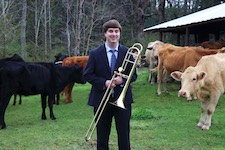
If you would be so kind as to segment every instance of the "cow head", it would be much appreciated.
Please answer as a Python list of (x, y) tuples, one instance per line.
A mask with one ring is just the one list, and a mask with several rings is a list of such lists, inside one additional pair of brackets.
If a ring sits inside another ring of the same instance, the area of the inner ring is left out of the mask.
[(164, 43), (160, 41), (155, 41), (153, 42), (149, 42), (147, 48), (148, 51), (151, 51), (151, 55), (149, 56), (154, 57), (158, 57), (158, 51), (159, 49)]
[(207, 74), (205, 72), (201, 71), (199, 73), (195, 67), (191, 67), (191, 66), (187, 68), (183, 73), (179, 71), (175, 71), (171, 73), (171, 75), (175, 80), (180, 81), (181, 81), (181, 88), (178, 93), (179, 98), (180, 97), (187, 98), (187, 100), (192, 100), (192, 97), (193, 95), (196, 99), (197, 92), (201, 86), (202, 82), (206, 76)]
[(60, 53), (55, 56), (55, 61), (53, 62), (60, 62), (64, 60), (66, 58), (70, 56), (63, 54)]
[(145, 53), (146, 59), (146, 60), (153, 68), (158, 65), (158, 53), (159, 49), (164, 43), (160, 41), (155, 41), (153, 42), (149, 42)]
[(86, 83), (85, 79), (83, 77), (83, 68), (79, 65), (75, 65), (70, 67), (74, 70), (73, 71), (71, 79), (74, 80), (72, 81), (76, 83), (85, 84)]

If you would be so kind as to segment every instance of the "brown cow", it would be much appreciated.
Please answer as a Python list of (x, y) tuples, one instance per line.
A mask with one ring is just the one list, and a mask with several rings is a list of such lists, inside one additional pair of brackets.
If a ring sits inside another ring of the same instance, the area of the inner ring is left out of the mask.
[(190, 97), (192, 93), (196, 93), (201, 102), (201, 116), (198, 124), (196, 125), (199, 127), (203, 130), (209, 130), (209, 129), (211, 125), (211, 120), (219, 99), (222, 94), (224, 94), (225, 90), (225, 54), (214, 54), (216, 55), (204, 56), (202, 57), (195, 67), (189, 66), (183, 73), (179, 71), (172, 72), (171, 75), (175, 80), (181, 81), (182, 86), (178, 93), (179, 96), (182, 97), (186, 98)]
[[(163, 74), (165, 72), (167, 77), (171, 72), (176, 71), (181, 71), (183, 72), (187, 67), (191, 66), (195, 66), (202, 56), (208, 55), (215, 54), (221, 51), (222, 50), (211, 50), (205, 49), (201, 47), (191, 47), (185, 46), (185, 47), (170, 45), (172, 44), (163, 44), (160, 48), (158, 54), (159, 52), (158, 65), (157, 69), (158, 73), (158, 77), (157, 79), (158, 85), (157, 94), (160, 95), (161, 95), (161, 85)], [(166, 82), (164, 82), (164, 90), (167, 91), (166, 84)]]
[[(80, 65), (80, 67), (81, 65), (84, 70), (85, 68), (86, 67), (89, 56), (74, 56), (72, 57), (68, 57), (63, 60), (63, 64), (61, 65), (66, 66), (72, 66), (76, 64)], [(72, 91), (74, 83), (71, 83), (69, 84), (65, 87), (63, 92), (65, 95), (64, 102), (67, 103), (71, 103), (72, 101)]]
[(225, 47), (225, 41), (207, 41), (200, 43), (200, 46), (204, 47), (202, 48), (216, 49), (220, 49), (224, 47)]

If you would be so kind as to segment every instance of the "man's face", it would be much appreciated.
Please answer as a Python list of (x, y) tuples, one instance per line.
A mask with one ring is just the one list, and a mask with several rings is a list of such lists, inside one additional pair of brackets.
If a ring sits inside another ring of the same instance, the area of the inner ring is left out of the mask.
[(118, 42), (120, 38), (120, 29), (118, 28), (108, 28), (108, 29), (104, 34), (107, 42), (112, 43), (118, 43)]

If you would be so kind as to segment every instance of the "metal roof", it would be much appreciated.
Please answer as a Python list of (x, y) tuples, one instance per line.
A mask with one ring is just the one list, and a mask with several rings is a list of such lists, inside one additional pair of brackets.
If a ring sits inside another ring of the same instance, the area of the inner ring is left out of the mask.
[(143, 30), (144, 32), (149, 31), (160, 29), (170, 28), (172, 27), (176, 27), (193, 24), (196, 23), (207, 21), (215, 19), (224, 18), (225, 16), (225, 3), (223, 3), (200, 11), (184, 16), (170, 21), (147, 28)]

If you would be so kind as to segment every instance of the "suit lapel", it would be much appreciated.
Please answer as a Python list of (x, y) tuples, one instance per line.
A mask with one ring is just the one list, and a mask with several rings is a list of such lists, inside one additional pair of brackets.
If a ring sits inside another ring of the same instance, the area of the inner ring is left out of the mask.
[(106, 68), (108, 68), (108, 73), (111, 74), (111, 72), (109, 64), (107, 55), (105, 46), (104, 44), (101, 48), (101, 50), (100, 54), (101, 52), (100, 57), (101, 55), (100, 61), (102, 59), (103, 62), (102, 65), (105, 65)]

